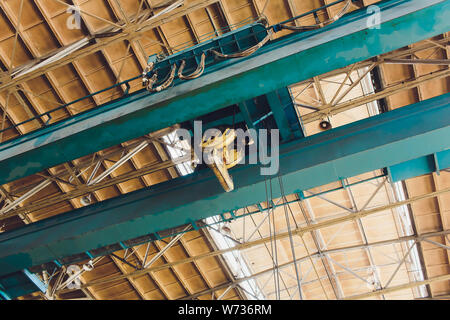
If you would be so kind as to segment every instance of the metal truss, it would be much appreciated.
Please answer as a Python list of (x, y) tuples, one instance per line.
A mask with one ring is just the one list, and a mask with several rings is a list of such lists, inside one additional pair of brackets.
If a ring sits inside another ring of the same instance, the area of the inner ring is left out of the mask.
[[(431, 198), (443, 193), (450, 191), (448, 188), (439, 191), (415, 197), (402, 201), (358, 212), (330, 219), (304, 227), (300, 227), (289, 232), (282, 232), (276, 235), (277, 241), (289, 237), (289, 234), (296, 235), (303, 234), (348, 221), (352, 221), (356, 219), (397, 207), (409, 204), (419, 200)], [(198, 256), (195, 256), (158, 266), (135, 271), (128, 274), (113, 277), (90, 282), (83, 285), (82, 289), (94, 285), (114, 281), (119, 279), (132, 278), (140, 275), (165, 269), (178, 265), (191, 262), (203, 258), (222, 255), (235, 250), (242, 250), (261, 245), (272, 240), (270, 236), (259, 239), (242, 243), (228, 249), (218, 250)], [(448, 230), (446, 231), (415, 236), (400, 237), (396, 239), (365, 244), (335, 249), (323, 250), (321, 254), (329, 254), (337, 252), (342, 252), (348, 250), (357, 250), (396, 243), (400, 243), (412, 240), (421, 241), (426, 238), (441, 235), (446, 235), (450, 233)], [(320, 258), (320, 253), (315, 253), (303, 258), (298, 261), (304, 261), (316, 256)], [(269, 270), (273, 273), (273, 267)], [(224, 221), (231, 221), (229, 219)], [(277, 267), (281, 268), (281, 265)]]
[[(428, 238), (439, 236), (450, 235), (450, 230), (445, 230), (445, 231), (429, 233), (418, 236), (408, 236), (395, 239), (381, 241), (365, 244), (326, 250), (312, 254), (311, 257), (316, 258), (320, 258), (325, 254), (329, 254), (341, 252), (345, 252), (395, 244), (402, 244), (411, 241), (415, 243), (429, 240)], [(443, 281), (450, 279), (450, 275), (433, 278), (426, 281), (420, 281), (398, 286), (389, 287), (389, 283), (386, 284), (385, 287), (361, 296), (340, 297), (340, 299), (344, 299), (363, 298), (393, 292), (407, 288), (410, 288), (437, 281)], [(269, 268), (244, 278), (236, 279), (231, 283), (226, 283), (218, 286), (195, 294), (182, 299), (193, 299), (202, 295), (208, 294), (218, 290), (221, 290), (236, 287), (239, 283), (259, 278), (262, 276), (272, 273), (274, 268)], [(367, 279), (361, 278), (356, 272), (361, 271), (361, 268), (357, 269), (352, 269), (337, 263), (333, 259), (333, 262), (340, 266), (347, 273), (361, 280), (362, 282), (367, 283)], [(303, 262), (308, 261), (310, 257), (306, 256), (298, 259), (278, 266), (279, 269), (283, 269), (291, 266), (295, 263), (300, 264)], [(403, 258), (396, 266), (401, 266), (404, 262)], [(308, 283), (313, 283), (319, 281), (319, 279), (314, 279)], [(364, 270), (371, 269), (372, 266), (363, 267)], [(394, 262), (388, 265), (396, 265)], [(396, 268), (395, 274), (398, 270)]]
[[(365, 92), (362, 96), (342, 102), (347, 95), (351, 92), (376, 68), (383, 64), (406, 64), (450, 65), (450, 59), (416, 59), (404, 58), (428, 50), (444, 48), (449, 39), (442, 39), (434, 41), (429, 41), (425, 44), (422, 44), (406, 50), (398, 50), (378, 57), (378, 58), (356, 63), (347, 67), (324, 74), (291, 86), (292, 87), (301, 86), (304, 88), (292, 98), (298, 107), (315, 111), (299, 116), (303, 124), (323, 119), (365, 104), (371, 103), (395, 94), (402, 91), (419, 87), (420, 85), (430, 81), (444, 78), (450, 76), (450, 71), (448, 68), (420, 76), (404, 81), (387, 86), (380, 90), (371, 92)], [(330, 101), (327, 102), (323, 92), (322, 83), (331, 83), (340, 84)], [(303, 96), (307, 93), (309, 88), (313, 88), (318, 98), (308, 95), (308, 99), (315, 101), (314, 106), (307, 102)], [(343, 80), (337, 82), (330, 79), (340, 74), (346, 75)], [(364, 71), (359, 72), (356, 79), (352, 78), (359, 69)]]
[[(143, 141), (134, 143), (120, 151), (122, 154), (120, 159), (114, 162), (115, 163), (101, 173), (97, 175), (98, 171), (104, 162), (109, 158), (116, 155), (117, 151), (106, 154), (102, 156), (96, 156), (89, 162), (84, 162), (75, 167), (68, 167), (66, 171), (61, 172), (57, 175), (40, 175), (46, 179), (41, 182), (33, 186), (27, 191), (18, 190), (13, 193), (23, 193), (22, 195), (15, 198), (5, 190), (2, 193), (9, 196), (4, 205), (0, 210), (0, 221), (16, 215), (26, 215), (31, 212), (45, 208), (63, 201), (70, 200), (87, 194), (91, 194), (98, 190), (108, 187), (151, 173), (161, 170), (172, 168), (190, 161), (192, 156), (188, 155), (182, 156), (172, 160), (168, 160), (161, 163), (151, 164), (128, 173), (112, 177), (106, 180), (111, 174), (132, 158), (151, 144), (157, 142), (167, 144), (159, 138), (174, 129), (170, 128), (155, 135), (150, 134), (149, 137), (144, 137)], [(68, 192), (58, 195), (40, 199), (29, 203), (24, 203), (45, 188), (51, 185), (55, 182), (69, 185), (74, 188)], [(91, 168), (91, 172), (85, 183), (73, 183)]]

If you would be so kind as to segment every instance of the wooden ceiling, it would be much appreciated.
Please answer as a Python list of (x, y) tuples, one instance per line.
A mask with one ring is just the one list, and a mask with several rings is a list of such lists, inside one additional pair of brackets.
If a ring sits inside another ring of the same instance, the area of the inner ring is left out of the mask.
[[(232, 0), (208, 1), (188, 0), (168, 15), (163, 15), (138, 32), (131, 26), (142, 17), (151, 17), (173, 2), (142, 0), (9, 0), (0, 2), (0, 66), (3, 72), (0, 76), (0, 98), (2, 129), (140, 74), (145, 66), (149, 55), (162, 53), (167, 55), (206, 39), (203, 35), (218, 33), (245, 20), (252, 21), (264, 14), (272, 24), (332, 2), (328, 0)], [(92, 271), (86, 272), (81, 276), (82, 284), (100, 282), (75, 291), (61, 291), (56, 297), (62, 299), (84, 298), (105, 299), (176, 299), (187, 298), (210, 299), (244, 299), (250, 297), (241, 286), (211, 290), (236, 280), (232, 270), (220, 254), (174, 266), (170, 263), (218, 250), (208, 229), (187, 233), (152, 264), (152, 268), (166, 265), (170, 267), (140, 275), (101, 283), (105, 279), (127, 274), (158, 255), (171, 238), (116, 252), (99, 260)], [(81, 207), (82, 194), (74, 193), (80, 185), (85, 185), (98, 162), (97, 176), (108, 169), (125, 154), (144, 141), (149, 144), (105, 179), (105, 186), (92, 189), (92, 203), (100, 201), (178, 177), (180, 173), (176, 167), (162, 165), (170, 159), (168, 149), (161, 137), (170, 132), (168, 128), (73, 161), (56, 166), (38, 174), (0, 186), (3, 200), (13, 201), (49, 178), (49, 184), (12, 211), (18, 213), (1, 222), (5, 231)], [(310, 274), (307, 298), (336, 298), (339, 284), (346, 296), (371, 290), (352, 289), (354, 278), (325, 258), (317, 261), (317, 273)], [(449, 229), (450, 199), (446, 193), (437, 197), (410, 204), (415, 231), (419, 234)], [(52, 123), (97, 106), (123, 95), (126, 88), (119, 86), (61, 109), (50, 118), (43, 117), (0, 134), (1, 142), (42, 127), (45, 122)], [(328, 80), (342, 82), (350, 68), (311, 79), (291, 87), (294, 95), (304, 90), (298, 101), (320, 106), (336, 92), (337, 86)], [(448, 92), (450, 84), (447, 75), (408, 89), (399, 89), (384, 98), (388, 109), (393, 109)], [(437, 71), (448, 70), (447, 66), (377, 64), (383, 90), (426, 76)], [(428, 244), (418, 246), (426, 278), (450, 273), (448, 250)], [(417, 59), (449, 59), (448, 34), (399, 50)], [(409, 197), (450, 187), (450, 172), (409, 179), (403, 184)], [(93, 43), (37, 70), (11, 80), (11, 75), (44, 60), (85, 37)], [(370, 115), (366, 103), (352, 106), (331, 118), (333, 125), (341, 125)], [(359, 225), (345, 227), (343, 238), (335, 241), (337, 247), (361, 242)], [(367, 225), (377, 225), (367, 243), (380, 240), (376, 234), (397, 226), (394, 219), (388, 223), (382, 215)], [(316, 199), (307, 204), (323, 219), (342, 213)], [(450, 294), (450, 282), (446, 281), (428, 285), (429, 295), (438, 296)], [(351, 268), (364, 268), (371, 264), (369, 254), (360, 251), (351, 262)], [(81, 28), (68, 28), (68, 21), (72, 20), (71, 4), (81, 8)], [(342, 206), (353, 207), (348, 192), (338, 191), (329, 196)], [(296, 252), (299, 257), (317, 253), (320, 248), (311, 234), (304, 242), (311, 252)], [(269, 266), (255, 260), (251, 266), (251, 250), (242, 253), (254, 274)], [(355, 191), (356, 198), (367, 199), (371, 195), (373, 183)], [(343, 4), (319, 12), (319, 18), (324, 20), (335, 15)], [(361, 88), (355, 88), (343, 102), (367, 95)], [(382, 255), (405, 254), (405, 247), (399, 244), (396, 249), (386, 249)], [(311, 223), (312, 217), (304, 217), (297, 202), (298, 224)], [(317, 133), (317, 118), (305, 125), (308, 134)], [(410, 289), (388, 298), (417, 298)], [(314, 24), (314, 18), (309, 16), (296, 21), (298, 25)], [(54, 196), (60, 199), (30, 210), (30, 205), (47, 201)], [(410, 280), (407, 268), (402, 268), (399, 283)], [(378, 194), (380, 205), (389, 203), (387, 190), (384, 195)], [(140, 90), (141, 86), (139, 79), (132, 82), (130, 91)], [(285, 263), (291, 260), (289, 244), (285, 243)], [(395, 266), (389, 265), (381, 274), (387, 278)], [(273, 298), (275, 288), (268, 285), (265, 295)], [(435, 241), (449, 245), (446, 237), (435, 237)], [(309, 111), (298, 109), (299, 117), (307, 117)], [(354, 70), (371, 65), (371, 61), (355, 66)], [(37, 293), (23, 299), (46, 298)], [(396, 230), (383, 239), (401, 236)], [(359, 5), (368, 5), (379, 1), (363, 0)], [(356, 74), (345, 81), (350, 82), (358, 78)], [(326, 280), (314, 282), (314, 275)], [(106, 32), (121, 31), (105, 37)], [(283, 219), (284, 211), (280, 209), (279, 219)], [(295, 297), (290, 290), (286, 290), (288, 296)], [(284, 230), (280, 221), (278, 231)], [(239, 229), (237, 220), (233, 228)]]

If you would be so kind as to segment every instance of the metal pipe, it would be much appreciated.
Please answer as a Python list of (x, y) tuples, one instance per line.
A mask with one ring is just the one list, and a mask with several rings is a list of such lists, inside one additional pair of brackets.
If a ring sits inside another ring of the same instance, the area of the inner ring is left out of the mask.
[(12, 202), (2, 209), (0, 211), (0, 215), (3, 215), (17, 206), (24, 201), (28, 199), (46, 187), (52, 183), (52, 181), (50, 180), (45, 180), (29, 191), (17, 199)]
[(345, 298), (345, 300), (356, 300), (369, 298), (377, 295), (390, 293), (411, 288), (429, 284), (431, 283), (438, 282), (446, 281), (450, 280), (450, 274), (446, 274), (448, 275), (443, 275), (435, 277), (430, 278), (426, 280), (409, 283), (400, 285), (371, 292), (357, 295), (350, 296)]
[(185, 235), (184, 231), (186, 231), (190, 229), (191, 227), (189, 224), (184, 230), (183, 228), (183, 232), (177, 235), (163, 248), (147, 263), (143, 266), (144, 270), (146, 268), (148, 268), (158, 259), (179, 240)]
[(434, 241), (428, 239), (426, 240), (425, 241), (440, 247), (446, 250), (450, 250), (450, 246), (445, 245), (440, 243), (438, 243)]
[(387, 59), (382, 61), (387, 64), (403, 64), (407, 65), (416, 64), (440, 65), (450, 65), (450, 59)]

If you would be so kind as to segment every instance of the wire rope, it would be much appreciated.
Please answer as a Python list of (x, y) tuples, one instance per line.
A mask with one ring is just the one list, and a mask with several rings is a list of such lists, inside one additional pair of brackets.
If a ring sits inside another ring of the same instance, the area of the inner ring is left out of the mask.
[(271, 213), (269, 205), (269, 200), (267, 182), (267, 178), (265, 178), (265, 183), (266, 203), (267, 210), (269, 229), (269, 234), (271, 253), (271, 257), (273, 268), (274, 285), (276, 294), (276, 297), (278, 297), (279, 289), (279, 283), (276, 276), (277, 272), (278, 265), (276, 263), (274, 257), (274, 248), (272, 230), (272, 226), (270, 218), (270, 213)]
[(299, 273), (295, 251), (292, 232), (289, 219), (289, 216), (286, 205), (287, 205), (287, 199), (285, 195), (284, 189), (284, 185), (282, 181), (282, 179), (280, 175), (278, 175), (279, 185), (280, 183), (280, 189), (283, 201), (285, 202), (283, 206), (285, 214), (286, 224), (289, 236), (290, 245), (294, 263), (295, 270), (298, 289), (300, 298), (302, 298), (301, 283), (301, 281), (299, 277)]
[(178, 70), (178, 77), (183, 80), (189, 80), (197, 78), (203, 74), (205, 67), (205, 60), (206, 56), (205, 53), (202, 53), (201, 58), (201, 60), (196, 70), (189, 75), (183, 75), (182, 73), (184, 69), (186, 63), (185, 60), (182, 60), (181, 64)]

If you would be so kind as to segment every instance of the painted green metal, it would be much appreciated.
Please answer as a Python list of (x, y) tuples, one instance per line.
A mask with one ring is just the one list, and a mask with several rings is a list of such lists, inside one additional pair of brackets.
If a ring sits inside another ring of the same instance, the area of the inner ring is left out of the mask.
[[(34, 267), (33, 270), (38, 273), (43, 270), (53, 269), (55, 264), (59, 267), (64, 264), (64, 265), (77, 264), (88, 259), (92, 259), (96, 257), (108, 255), (118, 250), (122, 249), (131, 248), (143, 244), (157, 240), (162, 240), (190, 231), (184, 231), (185, 225), (183, 225), (177, 228), (173, 228), (154, 233), (143, 236), (96, 249), (94, 254), (86, 252), (86, 255), (80, 254), (66, 256), (60, 261), (56, 261)], [(254, 215), (256, 211), (247, 211), (238, 215), (234, 214), (230, 214), (230, 217), (226, 217), (222, 214), (220, 215), (221, 219), (211, 224), (202, 223), (200, 220), (195, 223), (196, 230), (198, 230), (210, 226), (214, 228), (219, 224), (228, 221), (233, 221)], [(386, 173), (382, 172), (380, 174), (358, 180), (351, 183), (345, 184), (345, 188), (366, 183), (386, 177)], [(337, 187), (325, 190), (324, 191), (307, 196), (303, 195), (304, 199), (308, 199), (327, 194), (344, 189), (343, 185)], [(271, 201), (274, 209), (282, 207), (282, 203), (275, 203)], [(291, 200), (286, 203), (291, 204), (298, 202), (297, 200)], [(259, 204), (257, 204), (258, 210), (263, 207)]]
[(388, 168), (388, 172), (390, 176), (392, 181), (395, 182), (407, 179), (429, 173), (434, 172), (440, 173), (438, 172), (443, 169), (450, 168), (450, 150), (443, 151), (421, 157), (402, 163), (392, 166)]
[[(283, 141), (288, 141), (293, 139), (293, 134), (290, 129), (289, 123), (284, 111), (284, 107), (279, 96), (276, 91), (270, 93), (266, 95), (267, 99), (274, 116), (274, 118), (280, 131), (280, 135)], [(287, 89), (285, 91), (289, 93)]]
[(0, 300), (12, 300), (12, 299), (0, 285)]
[(224, 61), (214, 66), (197, 79), (181, 83), (167, 90), (154, 94), (139, 92), (69, 119), (7, 142), (0, 145), (0, 185), (35, 173), (47, 168), (144, 135), (150, 132), (192, 119), (227, 106), (241, 102), (268, 93), (295, 83), (399, 48), (415, 42), (450, 31), (450, 2), (442, 0), (387, 0), (377, 4), (381, 11), (381, 28), (367, 28), (368, 14), (364, 9), (347, 15), (335, 23), (320, 30), (286, 36), (266, 45), (249, 57)]
[[(284, 142), (303, 137), (303, 133), (301, 127), (290, 92), (288, 88), (282, 88), (267, 94), (239, 103), (237, 109), (235, 105), (218, 111), (196, 119), (196, 121), (202, 121), (202, 129), (215, 128), (225, 125), (244, 128), (246, 126), (253, 129), (279, 129)], [(260, 121), (264, 119), (267, 121)], [(191, 121), (191, 128), (193, 122)]]
[[(88, 251), (174, 227), (257, 203), (265, 200), (265, 184), (269, 178), (273, 178), (273, 198), (281, 195), (276, 177), (260, 176), (260, 165), (244, 165), (231, 169), (236, 189), (231, 192), (224, 193), (215, 176), (208, 170), (180, 178), (111, 199), (0, 234), (0, 275)], [(282, 145), (280, 149), (280, 172), (287, 195), (371, 171), (450, 149), (450, 93), (435, 98), (366, 119)]]

